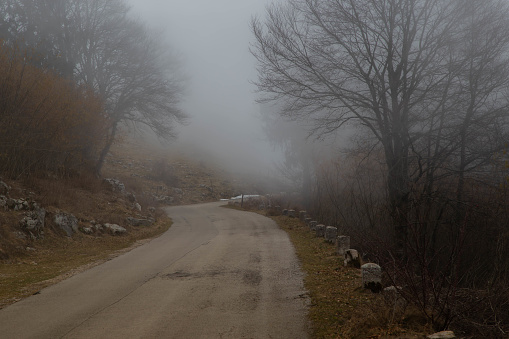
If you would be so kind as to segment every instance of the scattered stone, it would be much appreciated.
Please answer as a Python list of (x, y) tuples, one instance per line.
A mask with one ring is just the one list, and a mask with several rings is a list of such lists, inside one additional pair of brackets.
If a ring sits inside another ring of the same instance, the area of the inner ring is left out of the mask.
[(106, 223), (103, 226), (113, 235), (121, 235), (126, 233), (127, 231), (125, 228), (120, 226), (116, 224), (112, 224)]
[(54, 221), (56, 225), (66, 232), (67, 236), (71, 237), (74, 233), (78, 231), (78, 221), (77, 219), (74, 215), (65, 213), (59, 213), (55, 215)]
[(344, 256), (345, 252), (350, 248), (350, 238), (351, 237), (342, 235), (342, 236), (337, 237), (337, 242), (336, 240), (337, 246), (337, 254), (341, 256)]
[(344, 266), (351, 267), (360, 268), (360, 260), (359, 255), (357, 250), (353, 249), (347, 249), (344, 255), (345, 259), (344, 262)]
[(85, 234), (89, 234), (87, 235), (93, 234), (94, 231), (93, 230), (91, 227), (84, 227), (83, 226), (82, 231)]
[(123, 183), (116, 179), (107, 178), (103, 180), (103, 181), (108, 184), (113, 192), (116, 192), (125, 193), (125, 186)]
[(9, 186), (4, 182), (0, 180), (0, 193), (4, 195), (8, 195), (8, 194), (11, 189), (11, 187)]
[(157, 201), (157, 202), (165, 204), (170, 204), (174, 202), (174, 198), (170, 196), (154, 196)]
[(22, 198), (18, 199), (6, 198), (4, 205), (8, 207), (7, 208), (15, 211), (24, 210), (30, 210), (30, 205), (28, 201)]
[(316, 237), (324, 237), (325, 235), (325, 225), (321, 224), (320, 224), (316, 226), (315, 233)]
[(141, 219), (130, 217), (127, 218), (127, 223), (132, 226), (151, 226), (154, 222), (154, 220), (152, 219)]
[(456, 337), (453, 331), (441, 331), (428, 336), (427, 337), (427, 338), (432, 339), (441, 339), (456, 338)]
[(104, 227), (100, 224), (96, 224), (92, 226), (98, 231), (103, 231), (104, 229)]
[(21, 228), (25, 231), (33, 232), (40, 237), (45, 224), (45, 220), (46, 210), (38, 208), (34, 210), (26, 213), (20, 223)]
[(361, 266), (362, 282), (364, 288), (369, 289), (374, 293), (379, 293), (382, 289), (381, 278), (382, 274), (380, 266), (374, 263), (367, 263)]
[(294, 218), (296, 216), (295, 212), (296, 214), (295, 210), (288, 210), (288, 215), (290, 218)]
[(18, 231), (14, 232), (13, 233), (17, 239), (27, 239), (27, 235), (25, 233)]
[(309, 226), (311, 231), (316, 231), (317, 221), (310, 221)]
[(135, 203), (134, 206), (134, 208), (140, 212), (142, 211), (142, 208), (140, 204), (139, 203)]
[(336, 241), (338, 229), (335, 227), (331, 226), (327, 226), (325, 230), (325, 240), (328, 242), (333, 243)]

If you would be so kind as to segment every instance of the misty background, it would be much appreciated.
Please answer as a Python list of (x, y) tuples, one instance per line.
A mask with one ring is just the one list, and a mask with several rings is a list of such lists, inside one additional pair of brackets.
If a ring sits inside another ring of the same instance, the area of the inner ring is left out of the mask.
[(178, 128), (178, 139), (167, 147), (181, 150), (189, 155), (207, 160), (214, 160), (234, 171), (265, 175), (272, 171), (274, 162), (280, 158), (280, 152), (271, 147), (265, 138), (260, 117), (260, 108), (256, 101), (255, 87), (249, 81), (256, 79), (255, 61), (248, 48), (253, 37), (249, 27), (252, 16), (263, 15), (265, 6), (270, 1), (251, 0), (247, 1), (225, 0), (212, 1), (202, 0), (195, 1), (175, 0), (168, 2), (157, 0), (130, 0), (133, 15), (137, 16), (152, 28), (161, 31), (170, 46), (182, 61), (182, 72), (188, 77), (186, 94), (181, 107), (190, 117), (189, 125)]

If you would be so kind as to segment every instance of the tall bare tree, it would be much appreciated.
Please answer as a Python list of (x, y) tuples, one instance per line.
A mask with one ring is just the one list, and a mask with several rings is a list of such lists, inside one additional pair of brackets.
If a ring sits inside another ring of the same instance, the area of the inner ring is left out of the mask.
[(258, 61), (259, 79), (257, 84), (260, 91), (267, 93), (269, 99), (282, 100), (287, 104), (282, 114), (294, 116), (313, 116), (317, 132), (334, 132), (346, 123), (353, 122), (366, 126), (383, 147), (388, 171), (388, 188), (398, 247), (402, 249), (406, 236), (408, 195), (410, 182), (409, 171), (409, 150), (414, 139), (419, 137), (419, 133), (411, 133), (415, 124), (431, 114), (430, 106), (438, 110), (441, 103), (435, 99), (444, 86), (444, 81), (447, 77), (447, 47), (450, 42), (448, 33), (454, 23), (453, 3), (435, 0), (383, 1), (367, 0), (329, 1), (307, 0), (293, 0), (284, 5), (274, 5), (268, 8), (265, 24), (256, 19), (251, 23), (256, 40), (252, 51)]
[(178, 107), (183, 91), (183, 83), (178, 71), (178, 63), (158, 37), (143, 24), (130, 16), (130, 9), (125, 0), (6, 0), (6, 4), (1, 9), (4, 24), (0, 26), (4, 39), (11, 43), (22, 42), (29, 48), (33, 48), (40, 57), (41, 61), (62, 75), (72, 78), (79, 84), (93, 89), (105, 102), (105, 113), (109, 122), (107, 139), (99, 156), (96, 171), (100, 173), (104, 159), (116, 137), (119, 125), (138, 126), (146, 126), (158, 136), (168, 140), (174, 137), (173, 128), (176, 123), (183, 123), (186, 118)]

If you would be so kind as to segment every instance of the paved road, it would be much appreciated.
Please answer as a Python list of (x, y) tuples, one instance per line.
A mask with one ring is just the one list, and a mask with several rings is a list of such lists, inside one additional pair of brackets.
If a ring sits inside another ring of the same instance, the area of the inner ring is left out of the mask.
[(302, 282), (303, 277), (292, 246), (285, 232), (281, 231), (271, 220), (256, 214), (220, 208), (218, 203), (173, 207), (166, 209), (174, 223), (168, 232), (146, 244), (112, 260), (77, 275), (0, 311), (0, 338), (253, 338), (307, 338), (306, 306), (308, 302)]

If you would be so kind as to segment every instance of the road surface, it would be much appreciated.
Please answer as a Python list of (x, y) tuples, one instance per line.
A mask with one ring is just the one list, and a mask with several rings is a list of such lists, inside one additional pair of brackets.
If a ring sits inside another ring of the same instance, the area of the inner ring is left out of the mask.
[(0, 338), (215, 338), (308, 338), (306, 314), (308, 301), (302, 280), (302, 274), (292, 246), (285, 232), (281, 230), (269, 219), (254, 213), (243, 212), (219, 207), (220, 203), (166, 208), (174, 223), (169, 231), (148, 243), (112, 260), (70, 278), (0, 311)]

